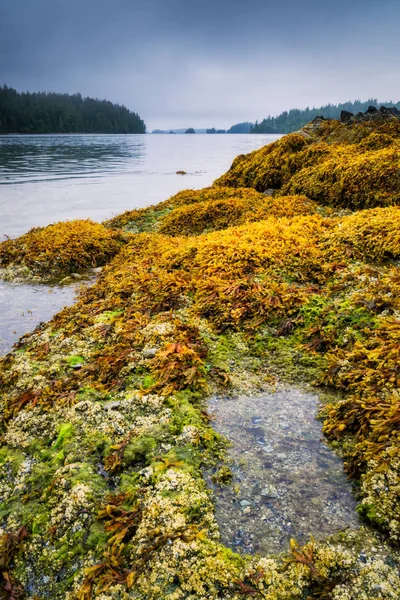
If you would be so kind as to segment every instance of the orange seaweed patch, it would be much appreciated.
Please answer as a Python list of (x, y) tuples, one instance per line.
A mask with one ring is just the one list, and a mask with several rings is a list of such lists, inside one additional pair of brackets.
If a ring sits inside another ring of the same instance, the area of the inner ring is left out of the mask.
[(249, 222), (259, 221), (267, 218), (285, 216), (290, 217), (298, 215), (312, 214), (317, 212), (317, 205), (303, 196), (291, 196), (276, 198), (262, 196), (261, 198), (241, 198), (233, 197), (229, 199), (211, 200), (178, 207), (161, 219), (158, 232), (169, 235), (198, 235), (204, 232), (224, 229)]
[(113, 232), (101, 225), (88, 220), (75, 220), (77, 221), (62, 222), (42, 228), (34, 228), (24, 235), (16, 239), (10, 239), (0, 244), (0, 267), (6, 267), (10, 265), (27, 267), (31, 272), (46, 277), (71, 273), (77, 270), (104, 265), (119, 251), (128, 238), (120, 232)]

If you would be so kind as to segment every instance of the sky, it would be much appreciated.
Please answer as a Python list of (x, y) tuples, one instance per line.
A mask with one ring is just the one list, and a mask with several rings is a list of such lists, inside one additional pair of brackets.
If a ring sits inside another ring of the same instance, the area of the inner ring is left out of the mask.
[(261, 120), (268, 115), (276, 115), (285, 110), (374, 97), (384, 100), (400, 101), (399, 53), (400, 45), (400, 0), (336, 0), (332, 2), (317, 0), (0, 0), (0, 82), (23, 91), (52, 91), (74, 93), (107, 99), (125, 105), (143, 118), (148, 128), (209, 127), (226, 128), (237, 122)]

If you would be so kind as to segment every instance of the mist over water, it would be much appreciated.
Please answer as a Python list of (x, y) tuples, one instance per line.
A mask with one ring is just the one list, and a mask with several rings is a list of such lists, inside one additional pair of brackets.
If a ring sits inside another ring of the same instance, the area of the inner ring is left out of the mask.
[[(185, 188), (201, 188), (210, 184), (228, 168), (237, 155), (250, 152), (278, 139), (280, 135), (171, 135), (167, 134), (131, 135), (76, 135), (12, 135), (0, 137), (0, 234), (13, 237), (21, 234), (36, 226), (42, 226), (62, 220), (86, 218), (101, 221), (126, 210), (157, 203)], [(177, 175), (178, 170), (186, 171), (187, 175)]]

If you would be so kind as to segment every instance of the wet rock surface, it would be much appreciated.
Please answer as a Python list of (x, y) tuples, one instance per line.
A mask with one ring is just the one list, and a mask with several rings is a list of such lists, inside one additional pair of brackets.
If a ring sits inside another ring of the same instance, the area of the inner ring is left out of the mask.
[(233, 476), (232, 484), (227, 486), (216, 485), (207, 475), (208, 482), (215, 494), (216, 512), (223, 543), (237, 551), (249, 553), (259, 552), (270, 553), (287, 549), (291, 537), (302, 543), (306, 542), (311, 534), (320, 539), (347, 527), (357, 528), (359, 524), (351, 488), (343, 471), (342, 460), (323, 442), (320, 423), (315, 419), (318, 403), (317, 394), (287, 386), (281, 386), (274, 392), (265, 392), (257, 395), (230, 397), (213, 397), (210, 402), (210, 412), (214, 417), (213, 426), (219, 432), (224, 434), (232, 443), (229, 454)]

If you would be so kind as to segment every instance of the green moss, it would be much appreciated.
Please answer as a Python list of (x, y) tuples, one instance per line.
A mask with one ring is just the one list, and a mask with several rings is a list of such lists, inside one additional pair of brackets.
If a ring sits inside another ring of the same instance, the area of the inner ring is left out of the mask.
[(66, 358), (66, 361), (70, 367), (73, 367), (84, 363), (85, 362), (85, 358), (79, 355), (73, 355)]

